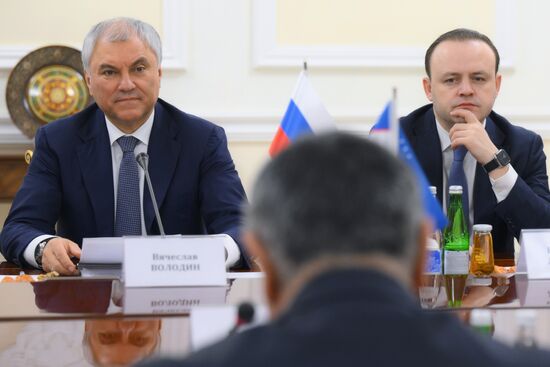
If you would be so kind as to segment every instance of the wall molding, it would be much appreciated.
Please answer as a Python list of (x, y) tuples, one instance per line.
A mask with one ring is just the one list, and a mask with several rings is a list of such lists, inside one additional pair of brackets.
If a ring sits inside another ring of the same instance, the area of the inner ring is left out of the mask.
[[(188, 66), (189, 43), (190, 23), (190, 0), (163, 0), (163, 57), (162, 68), (168, 70), (185, 70)], [(20, 59), (30, 52), (45, 45), (14, 45), (4, 46), (0, 45), (0, 69), (12, 69)], [(81, 50), (81, 44), (68, 46)]]
[[(370, 67), (377, 68), (423, 68), (425, 49), (417, 47), (394, 47), (346, 46), (331, 45), (313, 46), (302, 45), (294, 46), (283, 46), (277, 44), (276, 35), (276, 0), (253, 0), (252, 21), (252, 45), (253, 65), (257, 68), (277, 68), (300, 67), (305, 59), (310, 66), (336, 68)], [(494, 41), (501, 55), (501, 65), (504, 69), (513, 67), (514, 63), (515, 49), (517, 28), (515, 19), (516, 7), (516, 0), (498, 0), (496, 8), (496, 25)]]

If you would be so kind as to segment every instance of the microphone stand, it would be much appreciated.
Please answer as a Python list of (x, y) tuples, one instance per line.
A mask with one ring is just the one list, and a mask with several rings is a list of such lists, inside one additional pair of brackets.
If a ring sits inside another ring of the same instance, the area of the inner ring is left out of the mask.
[(147, 153), (141, 153), (136, 156), (136, 160), (140, 166), (144, 171), (145, 176), (152, 202), (156, 218), (161, 236), (164, 237), (166, 236), (161, 219), (156, 199), (151, 181), (148, 170), (148, 158), (149, 158)]

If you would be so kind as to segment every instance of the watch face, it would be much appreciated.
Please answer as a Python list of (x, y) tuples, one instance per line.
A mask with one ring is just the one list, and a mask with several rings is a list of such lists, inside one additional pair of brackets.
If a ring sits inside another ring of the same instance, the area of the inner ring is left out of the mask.
[(510, 158), (506, 151), (503, 149), (502, 149), (497, 152), (496, 157), (500, 166), (505, 166), (510, 163)]

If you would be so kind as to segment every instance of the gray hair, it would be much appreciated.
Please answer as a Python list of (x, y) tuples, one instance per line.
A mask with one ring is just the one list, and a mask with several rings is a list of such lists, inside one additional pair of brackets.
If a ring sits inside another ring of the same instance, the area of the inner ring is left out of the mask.
[(97, 42), (100, 38), (104, 38), (109, 42), (123, 42), (135, 35), (154, 52), (159, 66), (162, 60), (162, 46), (160, 37), (156, 30), (149, 24), (133, 18), (120, 17), (103, 21), (93, 26), (84, 39), (82, 51), (82, 62), (85, 71), (89, 71), (89, 63)]
[(363, 138), (343, 133), (332, 133), (304, 139), (288, 148), (263, 168), (253, 187), (250, 205), (247, 209), (246, 226), (262, 240), (277, 270), (281, 281), (288, 282), (306, 265), (314, 260), (346, 258), (368, 255), (382, 255), (397, 259), (405, 266), (412, 268), (417, 255), (417, 242), (423, 214), (418, 183), (408, 166), (381, 147)]

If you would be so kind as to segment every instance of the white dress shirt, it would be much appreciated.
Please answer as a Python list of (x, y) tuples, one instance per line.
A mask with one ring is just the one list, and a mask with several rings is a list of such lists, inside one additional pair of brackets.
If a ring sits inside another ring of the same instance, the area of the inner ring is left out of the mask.
[[(131, 134), (126, 134), (119, 129), (105, 116), (105, 120), (111, 146), (112, 167), (113, 173), (114, 203), (115, 203), (114, 214), (116, 216), (117, 191), (120, 166), (123, 154), (122, 149), (116, 141), (121, 137), (126, 135), (135, 137), (138, 141), (135, 147), (134, 152), (135, 156), (141, 153), (147, 153), (149, 140), (153, 125), (154, 115), (154, 109), (144, 124)], [(27, 262), (35, 267), (39, 267), (34, 258), (35, 249), (39, 243), (46, 239), (56, 237), (51, 235), (41, 235), (32, 240), (26, 248), (24, 252), (24, 257)], [(234, 241), (226, 241), (226, 268), (234, 265), (240, 260), (240, 251), (237, 245)], [(145, 176), (144, 172), (140, 167), (139, 172), (140, 206), (141, 210), (141, 227), (143, 236), (147, 235), (144, 219), (143, 204), (143, 195), (145, 182)]]
[[(441, 146), (443, 170), (443, 184), (442, 203), (445, 214), (447, 211), (446, 204), (447, 206), (448, 185), (448, 179), (453, 159), (453, 150), (451, 147), (451, 141), (448, 133), (436, 119), (436, 126)], [(474, 225), (474, 207), (473, 192), (477, 161), (468, 150), (464, 158), (463, 167), (468, 187), (469, 211), (469, 224)], [(507, 173), (495, 180), (489, 177), (495, 195), (498, 203), (504, 200), (508, 195), (516, 182), (518, 175), (510, 163), (509, 168)], [(485, 119), (482, 124), (485, 128)]]
[[(136, 156), (141, 153), (147, 153), (149, 139), (153, 125), (154, 115), (154, 110), (144, 124), (131, 134), (126, 134), (119, 129), (106, 117), (105, 118), (111, 146), (111, 151), (113, 175), (114, 201), (115, 205), (114, 211), (115, 219), (116, 221), (116, 210), (120, 164), (123, 156), (123, 150), (117, 142), (119, 138), (126, 135), (135, 137), (138, 141), (134, 149), (134, 155)], [(144, 170), (138, 167), (139, 177), (140, 206), (141, 210), (141, 221), (142, 235), (147, 236), (144, 218), (143, 209), (144, 172)]]

